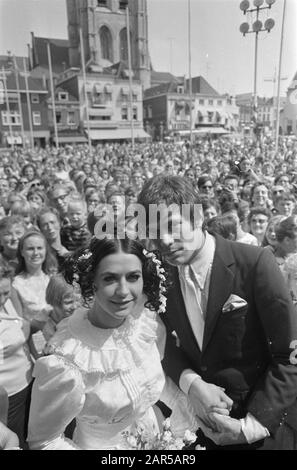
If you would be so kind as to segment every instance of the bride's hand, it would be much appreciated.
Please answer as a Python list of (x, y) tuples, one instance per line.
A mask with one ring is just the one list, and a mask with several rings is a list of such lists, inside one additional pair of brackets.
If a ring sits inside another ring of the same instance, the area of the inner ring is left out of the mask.
[(213, 384), (208, 383), (204, 381), (199, 377), (192, 384), (189, 390), (189, 398), (193, 406), (198, 417), (206, 424), (216, 430), (216, 426), (210, 414), (215, 411), (215, 410), (222, 415), (229, 415), (231, 409), (234, 402), (225, 394), (224, 389)]

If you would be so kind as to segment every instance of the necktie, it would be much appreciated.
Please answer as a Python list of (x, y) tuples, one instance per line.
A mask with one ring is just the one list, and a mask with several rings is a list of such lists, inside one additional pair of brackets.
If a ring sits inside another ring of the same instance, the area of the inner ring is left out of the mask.
[(201, 289), (199, 288), (198, 281), (194, 282), (195, 275), (190, 265), (185, 265), (183, 271), (184, 279), (183, 279), (185, 290), (185, 294), (184, 299), (187, 313), (192, 329), (194, 335), (201, 350), (202, 350), (204, 327), (205, 323), (201, 303)]

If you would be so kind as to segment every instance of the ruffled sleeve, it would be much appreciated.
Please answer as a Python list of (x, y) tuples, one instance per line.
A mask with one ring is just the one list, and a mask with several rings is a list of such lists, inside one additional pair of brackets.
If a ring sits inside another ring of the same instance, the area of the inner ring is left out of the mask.
[(84, 406), (85, 398), (84, 386), (80, 371), (70, 364), (54, 355), (41, 358), (36, 362), (33, 375), (36, 377), (33, 385), (29, 423), (28, 441), (31, 449), (36, 450), (74, 450), (78, 448), (71, 440), (64, 438), (63, 432), (67, 426), (80, 412)]

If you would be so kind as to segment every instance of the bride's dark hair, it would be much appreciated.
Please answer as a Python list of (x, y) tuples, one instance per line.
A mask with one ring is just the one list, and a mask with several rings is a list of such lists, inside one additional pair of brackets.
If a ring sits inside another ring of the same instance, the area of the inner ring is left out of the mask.
[[(99, 265), (103, 258), (109, 255), (121, 252), (136, 255), (140, 260), (142, 264), (143, 286), (144, 293), (147, 297), (147, 301), (144, 305), (150, 309), (157, 311), (160, 306), (160, 288), (159, 290), (160, 279), (157, 272), (156, 265), (151, 258), (146, 257), (143, 252), (143, 246), (141, 242), (127, 237), (123, 239), (104, 239), (100, 240), (94, 237), (91, 241), (88, 248), (78, 250), (67, 258), (63, 266), (63, 274), (67, 282), (72, 285), (75, 280), (80, 286), (81, 292), (85, 305), (89, 306), (93, 300), (94, 294), (93, 285)], [(158, 259), (160, 259), (158, 253), (154, 251)], [(163, 283), (166, 288), (166, 281)]]

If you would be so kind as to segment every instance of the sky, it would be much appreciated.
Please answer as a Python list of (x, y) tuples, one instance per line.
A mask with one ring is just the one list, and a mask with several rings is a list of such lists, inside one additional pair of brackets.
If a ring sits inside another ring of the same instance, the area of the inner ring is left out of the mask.
[[(247, 21), (251, 24), (255, 19), (254, 14), (244, 15), (239, 6), (241, 0), (190, 0), (191, 10), (191, 38), (192, 76), (203, 75), (213, 87), (221, 93), (235, 94), (254, 91), (255, 34), (247, 34), (244, 38), (239, 30), (240, 24)], [(37, 36), (67, 39), (67, 25), (66, 0), (0, 0), (0, 54), (6, 54), (8, 50), (17, 55), (27, 55), (27, 44), (31, 42), (30, 34), (31, 30)], [(171, 72), (177, 76), (189, 75), (188, 46), (188, 8), (189, 0), (147, 0), (148, 10), (149, 44), (151, 60), (155, 70)], [(262, 11), (259, 18), (264, 22), (269, 17), (274, 19), (275, 25), (270, 33), (266, 32), (259, 33), (258, 55), (257, 90), (259, 96), (272, 96), (277, 91), (276, 75), (278, 70), (283, 6), (285, 0), (277, 0), (271, 9)], [(297, 0), (287, 0), (284, 28), (282, 71), (281, 94), (284, 94), (297, 70)], [(251, 6), (254, 0), (250, 0)]]

